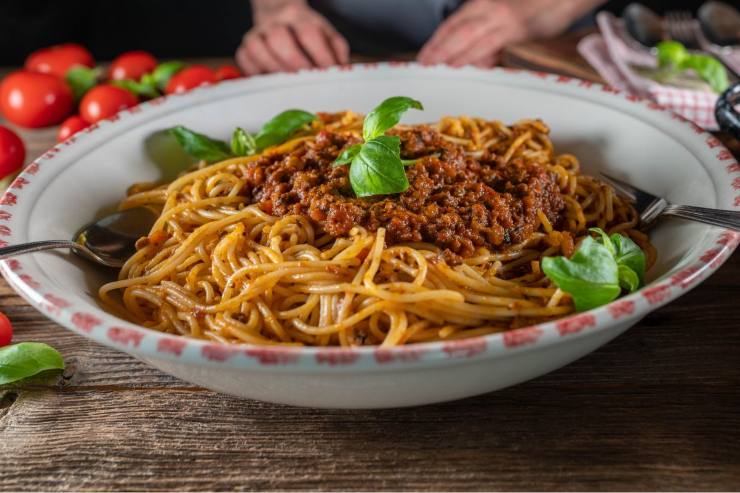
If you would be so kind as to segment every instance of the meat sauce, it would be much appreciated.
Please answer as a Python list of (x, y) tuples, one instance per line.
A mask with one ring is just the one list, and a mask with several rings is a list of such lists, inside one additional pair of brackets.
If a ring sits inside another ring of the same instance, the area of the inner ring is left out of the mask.
[(401, 155), (403, 159), (418, 159), (416, 164), (405, 168), (410, 185), (407, 191), (397, 195), (360, 198), (354, 196), (348, 178), (348, 166), (332, 167), (332, 163), (344, 148), (361, 141), (348, 133), (320, 132), (315, 139), (286, 154), (268, 154), (248, 165), (246, 195), (267, 213), (278, 216), (300, 214), (311, 218), (332, 236), (346, 236), (354, 226), (361, 226), (371, 231), (386, 228), (386, 241), (388, 245), (406, 242), (429, 242), (442, 249), (447, 260), (455, 263), (474, 254), (479, 246), (498, 251), (529, 238), (539, 223), (537, 212), (541, 210), (552, 224), (558, 224), (564, 203), (553, 175), (541, 167), (516, 158), (505, 164), (500, 157), (487, 153), (477, 159), (466, 155), (463, 147), (445, 140), (437, 131), (427, 126), (417, 126), (412, 129), (388, 132), (401, 137)]

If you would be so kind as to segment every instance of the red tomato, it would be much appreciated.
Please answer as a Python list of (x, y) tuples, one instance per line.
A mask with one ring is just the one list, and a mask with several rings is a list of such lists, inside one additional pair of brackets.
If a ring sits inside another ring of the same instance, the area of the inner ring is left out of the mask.
[(23, 142), (16, 133), (4, 126), (0, 125), (0, 178), (3, 178), (15, 172), (21, 168), (25, 159), (25, 148)]
[(131, 51), (123, 54), (114, 59), (109, 69), (109, 78), (113, 80), (122, 80), (126, 79), (138, 81), (145, 74), (154, 70), (157, 65), (157, 61), (153, 55), (145, 51)]
[(9, 345), (12, 339), (13, 332), (11, 323), (8, 318), (4, 313), (0, 312), (0, 347)]
[(242, 77), (242, 74), (238, 68), (232, 65), (226, 65), (218, 68), (215, 72), (217, 80), (219, 81), (238, 78)]
[(72, 112), (74, 104), (74, 99), (71, 90), (63, 80), (55, 75), (21, 71), (10, 73), (0, 84), (0, 108), (7, 119), (18, 125), (32, 128), (48, 126), (57, 124)]
[(205, 85), (217, 82), (216, 73), (208, 67), (201, 65), (191, 65), (176, 73), (170, 80), (167, 85), (165, 90), (166, 94), (181, 93), (202, 85)]
[(29, 71), (53, 74), (63, 78), (68, 70), (73, 67), (79, 65), (89, 67), (93, 67), (95, 63), (92, 54), (85, 48), (78, 44), (70, 43), (43, 48), (32, 53), (26, 58), (25, 67)]
[(57, 136), (57, 142), (61, 142), (65, 140), (71, 136), (89, 126), (89, 123), (82, 118), (78, 115), (73, 115), (68, 118), (64, 121), (59, 129)]
[(82, 99), (79, 108), (81, 117), (87, 122), (91, 124), (101, 120), (112, 116), (121, 110), (134, 106), (138, 103), (137, 97), (127, 90), (122, 88), (110, 85), (100, 85), (88, 91)]

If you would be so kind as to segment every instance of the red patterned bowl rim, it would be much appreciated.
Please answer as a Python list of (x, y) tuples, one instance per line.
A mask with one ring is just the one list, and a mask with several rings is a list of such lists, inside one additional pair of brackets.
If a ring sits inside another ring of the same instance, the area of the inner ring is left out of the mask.
[[(740, 234), (728, 230), (712, 229), (697, 244), (690, 262), (679, 269), (675, 269), (638, 291), (599, 308), (554, 321), (495, 334), (460, 340), (416, 344), (398, 347), (329, 348), (241, 345), (230, 345), (165, 334), (121, 320), (82, 299), (45, 286), (32, 275), (39, 269), (25, 257), (0, 261), (0, 270), (11, 286), (32, 305), (48, 317), (61, 325), (105, 345), (142, 357), (206, 365), (269, 370), (356, 371), (414, 366), (428, 366), (501, 356), (567, 342), (601, 331), (633, 324), (646, 314), (671, 301), (697, 285), (725, 262), (740, 242)], [(222, 87), (248, 86), (260, 82), (271, 85), (287, 81), (294, 83), (308, 76), (343, 77), (345, 73), (383, 70), (414, 74), (421, 70), (429, 77), (437, 74), (485, 78), (494, 83), (503, 77), (537, 79), (548, 85), (557, 85), (579, 91), (599, 92), (598, 99), (592, 101), (616, 108), (628, 102), (660, 115), (655, 117), (671, 128), (683, 127), (685, 137), (695, 142), (702, 139), (704, 150), (697, 157), (713, 181), (717, 195), (729, 197), (718, 205), (730, 209), (740, 209), (740, 165), (718, 139), (688, 120), (655, 103), (601, 84), (559, 75), (508, 68), (485, 70), (468, 67), (457, 69), (439, 66), (425, 66), (404, 62), (344, 65), (336, 67), (228, 81), (215, 86), (198, 88), (187, 93), (161, 97), (141, 104), (91, 126), (62, 143), (56, 145), (30, 164), (0, 199), (0, 247), (25, 240), (13, 231), (24, 223), (12, 215), (25, 196), (40, 192), (33, 187), (34, 178), (44, 171), (47, 162), (65, 156), (65, 149), (91, 140), (100, 129), (164, 109), (174, 102), (194, 100), (195, 95), (214, 94)]]

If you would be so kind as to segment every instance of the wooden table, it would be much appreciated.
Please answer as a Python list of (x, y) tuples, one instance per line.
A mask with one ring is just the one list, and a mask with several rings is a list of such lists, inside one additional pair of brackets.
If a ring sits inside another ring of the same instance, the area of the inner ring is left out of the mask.
[[(718, 273), (678, 301), (655, 312), (617, 340), (565, 368), (516, 387), (463, 401), (410, 409), (358, 411), (300, 409), (233, 398), (190, 385), (151, 368), (126, 355), (101, 346), (49, 322), (0, 281), (0, 309), (8, 314), (16, 329), (16, 340), (45, 341), (61, 350), (69, 367), (60, 380), (0, 391), (0, 490), (233, 490), (237, 489), (408, 490), (724, 490), (740, 488), (740, 310), (740, 256), (734, 255)], [(516, 47), (505, 59), (540, 59), (550, 49), (584, 69), (569, 38), (557, 42)], [(22, 132), (33, 157), (52, 144), (54, 131)]]

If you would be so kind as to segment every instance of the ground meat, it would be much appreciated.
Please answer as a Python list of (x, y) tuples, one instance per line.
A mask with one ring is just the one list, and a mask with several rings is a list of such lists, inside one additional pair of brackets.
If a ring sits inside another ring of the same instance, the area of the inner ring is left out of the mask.
[(344, 148), (361, 141), (350, 134), (320, 132), (315, 139), (287, 154), (266, 155), (249, 164), (247, 172), (247, 195), (265, 211), (278, 216), (300, 214), (308, 216), (334, 237), (346, 235), (356, 225), (374, 231), (381, 227), (385, 228), (387, 244), (422, 241), (432, 243), (444, 250), (446, 258), (454, 261), (473, 255), (478, 247), (501, 250), (530, 236), (538, 223), (537, 212), (542, 211), (553, 225), (559, 223), (564, 204), (554, 177), (540, 166), (525, 163), (517, 157), (504, 164), (500, 156), (486, 154), (478, 159), (466, 155), (462, 147), (447, 141), (430, 127), (420, 126), (412, 129), (392, 132), (401, 137), (401, 154), (403, 159), (418, 159), (416, 164), (406, 168), (410, 186), (403, 194), (360, 199), (354, 196), (348, 178), (348, 166), (331, 167), (332, 163)]

